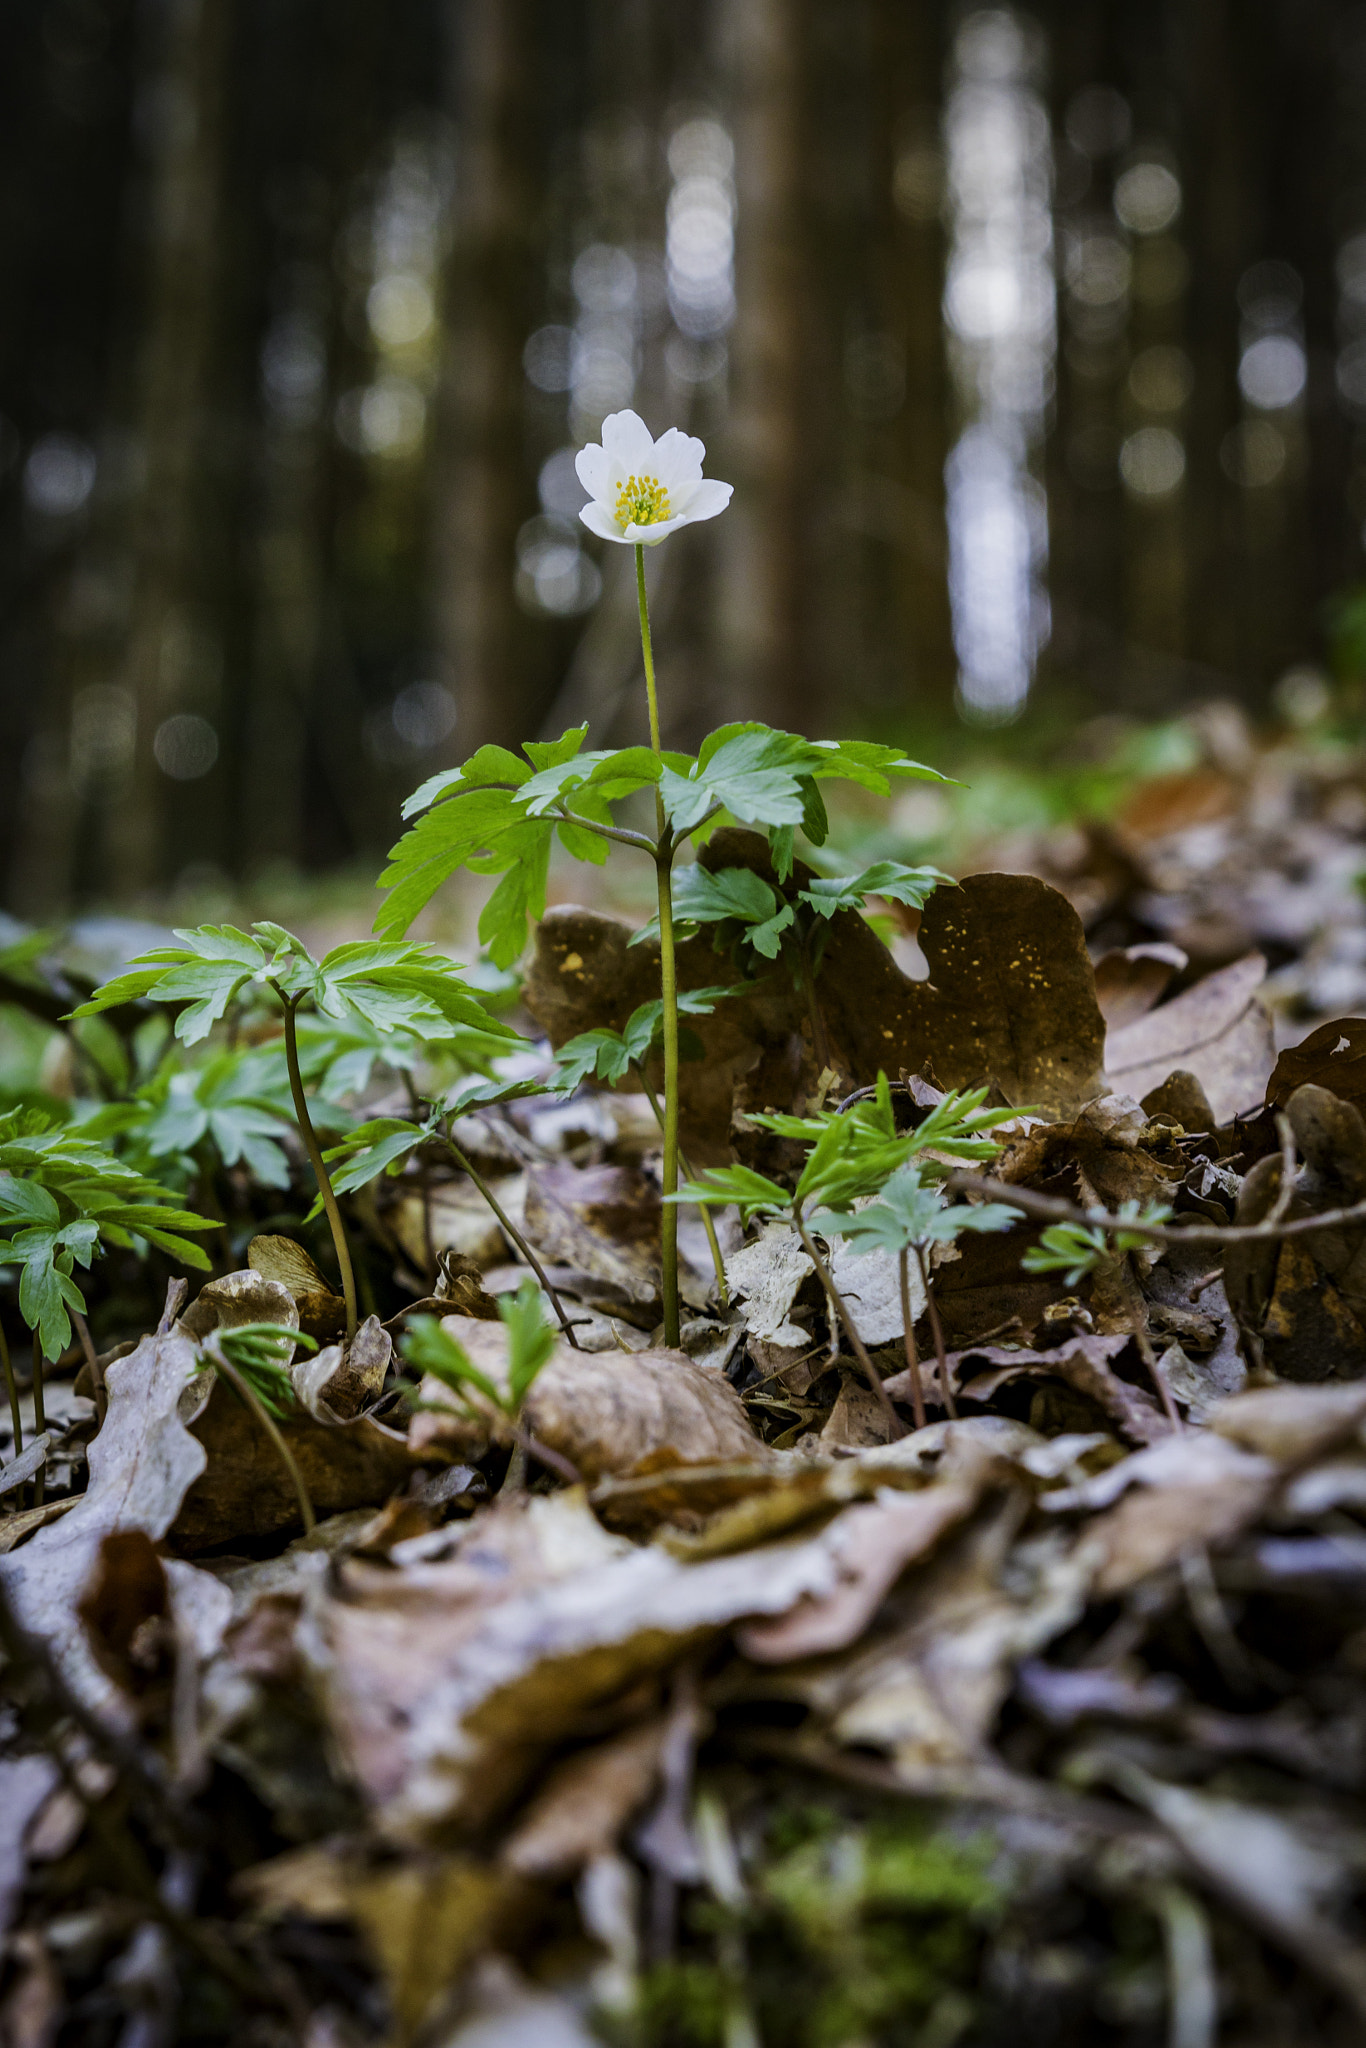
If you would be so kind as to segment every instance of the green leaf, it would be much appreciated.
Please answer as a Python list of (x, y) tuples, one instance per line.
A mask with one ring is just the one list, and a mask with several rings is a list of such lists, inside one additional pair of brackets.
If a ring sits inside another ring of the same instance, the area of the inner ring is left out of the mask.
[(410, 1318), (407, 1332), (399, 1345), (405, 1360), (421, 1372), (435, 1377), (462, 1397), (467, 1386), (472, 1386), (498, 1410), (507, 1413), (508, 1397), (473, 1364), (463, 1346), (444, 1329), (436, 1316), (417, 1315)]
[[(632, 1065), (641, 1065), (662, 1036), (663, 999), (655, 999), (636, 1007), (621, 1034), (601, 1026), (568, 1040), (558, 1051), (552, 1085), (556, 1092), (569, 1092), (593, 1076), (615, 1085), (625, 1077)], [(679, 992), (677, 1006), (680, 1017), (711, 1015), (717, 1002), (735, 991), (730, 987), (712, 987)]]
[(933, 868), (910, 868), (893, 861), (882, 861), (851, 877), (815, 878), (800, 892), (798, 900), (808, 905), (820, 916), (830, 918), (838, 911), (850, 909), (861, 910), (867, 897), (875, 894), (920, 909), (938, 884), (956, 886), (952, 878)]
[(537, 1078), (528, 1077), (512, 1080), (472, 1076), (459, 1081), (444, 1097), (444, 1109), (458, 1118), (475, 1109), (513, 1100), (543, 1095), (551, 1091), (548, 1083)]
[(730, 1167), (709, 1169), (700, 1177), (681, 1186), (675, 1195), (664, 1197), (666, 1201), (708, 1207), (735, 1205), (740, 1209), (742, 1222), (757, 1214), (782, 1215), (791, 1208), (793, 1198), (790, 1191), (753, 1169), (737, 1164)]
[[(384, 1172), (394, 1173), (415, 1147), (431, 1135), (431, 1124), (423, 1126), (399, 1118), (377, 1118), (362, 1124), (339, 1144), (323, 1153), (336, 1194), (348, 1193), (367, 1184)], [(309, 1216), (317, 1214), (321, 1207), (320, 1195), (315, 1202)]]
[(1020, 1212), (1002, 1204), (948, 1204), (940, 1188), (924, 1182), (915, 1166), (907, 1165), (892, 1175), (884, 1185), (877, 1201), (851, 1214), (820, 1213), (810, 1218), (810, 1227), (826, 1235), (842, 1236), (861, 1252), (879, 1249), (895, 1255), (912, 1247), (952, 1241), (963, 1232), (996, 1232), (1006, 1230), (1022, 1218)]
[(288, 1367), (294, 1348), (317, 1352), (317, 1341), (303, 1331), (272, 1323), (252, 1323), (216, 1330), (201, 1349), (201, 1356), (217, 1368), (219, 1353), (236, 1368), (266, 1410), (277, 1419), (285, 1419), (298, 1405)]
[(545, 1321), (540, 1290), (530, 1278), (523, 1281), (516, 1295), (503, 1295), (499, 1300), (499, 1315), (508, 1333), (508, 1382), (512, 1412), (518, 1412), (533, 1381), (556, 1349), (557, 1331)]

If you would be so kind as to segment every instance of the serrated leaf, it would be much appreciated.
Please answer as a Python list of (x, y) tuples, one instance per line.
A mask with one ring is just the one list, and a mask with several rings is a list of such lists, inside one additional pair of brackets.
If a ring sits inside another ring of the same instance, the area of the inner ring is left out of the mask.
[(777, 1215), (788, 1212), (792, 1203), (791, 1192), (762, 1174), (744, 1165), (738, 1164), (729, 1167), (708, 1169), (702, 1176), (681, 1186), (676, 1194), (664, 1197), (667, 1202), (709, 1207), (736, 1205), (744, 1222), (757, 1213)]
[[(377, 1118), (360, 1125), (339, 1145), (328, 1149), (323, 1156), (328, 1165), (334, 1191), (339, 1194), (352, 1192), (387, 1171), (392, 1172), (431, 1132), (431, 1125), (424, 1126), (399, 1118)], [(319, 1197), (309, 1215), (317, 1214), (322, 1204)]]
[(953, 878), (931, 867), (912, 868), (893, 861), (882, 861), (851, 877), (815, 878), (802, 889), (798, 900), (808, 905), (820, 916), (831, 919), (837, 911), (849, 909), (861, 910), (868, 896), (876, 894), (920, 910), (938, 884), (954, 886)]

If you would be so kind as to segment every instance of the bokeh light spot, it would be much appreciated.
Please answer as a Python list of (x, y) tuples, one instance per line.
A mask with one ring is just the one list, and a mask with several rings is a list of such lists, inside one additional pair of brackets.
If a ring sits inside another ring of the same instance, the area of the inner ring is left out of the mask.
[(192, 781), (202, 778), (213, 768), (218, 758), (219, 742), (215, 729), (207, 720), (197, 714), (181, 713), (164, 720), (158, 727), (153, 740), (153, 753), (159, 767), (173, 781)]

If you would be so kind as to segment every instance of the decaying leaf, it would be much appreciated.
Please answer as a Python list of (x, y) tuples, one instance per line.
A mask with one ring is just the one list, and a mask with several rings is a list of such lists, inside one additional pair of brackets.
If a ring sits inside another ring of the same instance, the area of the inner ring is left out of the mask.
[(1176, 1068), (1195, 1075), (1221, 1123), (1261, 1102), (1275, 1059), (1271, 1022), (1255, 993), (1265, 978), (1266, 963), (1261, 954), (1252, 952), (1131, 1023), (1111, 1031), (1106, 1041), (1105, 1062), (1112, 1086), (1141, 1099), (1164, 1083)]
[[(1011, 1349), (996, 1346), (970, 1347), (951, 1356), (949, 1362), (956, 1391), (964, 1400), (986, 1404), (999, 1387), (1021, 1377), (1058, 1379), (1095, 1406), (1128, 1442), (1141, 1445), (1156, 1441), (1170, 1432), (1170, 1425), (1153, 1395), (1123, 1379), (1113, 1370), (1113, 1362), (1131, 1342), (1127, 1331), (1111, 1335), (1076, 1335), (1053, 1350)], [(909, 1374), (899, 1375), (886, 1383), (894, 1398), (909, 1399)]]
[(664, 1720), (652, 1719), (577, 1754), (556, 1768), (527, 1807), (501, 1852), (503, 1862), (524, 1877), (556, 1878), (576, 1871), (599, 1855), (609, 1854), (626, 1824), (639, 1811), (656, 1787), (667, 1726)]
[(764, 1453), (737, 1394), (718, 1368), (698, 1364), (683, 1353), (667, 1350), (582, 1354), (560, 1345), (535, 1380), (523, 1413), (534, 1436), (569, 1459), (586, 1480), (676, 1465), (709, 1464), (736, 1458), (762, 1459)]
[(93, 1707), (116, 1714), (123, 1711), (116, 1685), (93, 1659), (77, 1610), (106, 1535), (119, 1531), (141, 1531), (155, 1543), (167, 1536), (190, 1488), (206, 1467), (207, 1453), (183, 1422), (178, 1407), (199, 1360), (193, 1343), (183, 1333), (173, 1331), (145, 1338), (132, 1354), (111, 1364), (107, 1373), (108, 1408), (105, 1424), (89, 1448), (90, 1488), (71, 1511), (38, 1531), (26, 1544), (0, 1559), (0, 1574), (21, 1625), (45, 1641), (64, 1677)]
[(292, 1239), (272, 1234), (254, 1236), (247, 1248), (248, 1267), (283, 1286), (297, 1304), (300, 1328), (322, 1342), (338, 1339), (345, 1330), (345, 1301), (331, 1286), (305, 1248)]
[(1108, 951), (1094, 963), (1096, 997), (1109, 1034), (1115, 1032), (1145, 1016), (1159, 1000), (1174, 976), (1188, 965), (1187, 955), (1178, 947), (1161, 940)]
[(525, 1219), (526, 1232), (543, 1257), (607, 1283), (626, 1303), (656, 1315), (660, 1298), (658, 1259), (659, 1197), (657, 1185), (636, 1169), (613, 1167), (581, 1169), (565, 1164), (539, 1167), (528, 1174)]
[(25, 1837), (31, 1823), (59, 1783), (59, 1771), (53, 1759), (41, 1753), (32, 1753), (12, 1759), (0, 1760), (0, 1939), (8, 1932), (25, 1881), (27, 1866)]
[(1266, 1087), (1266, 1102), (1276, 1107), (1284, 1107), (1293, 1093), (1307, 1083), (1326, 1089), (1344, 1100), (1366, 1110), (1366, 1019), (1347, 1017), (1325, 1023), (1279, 1054)]

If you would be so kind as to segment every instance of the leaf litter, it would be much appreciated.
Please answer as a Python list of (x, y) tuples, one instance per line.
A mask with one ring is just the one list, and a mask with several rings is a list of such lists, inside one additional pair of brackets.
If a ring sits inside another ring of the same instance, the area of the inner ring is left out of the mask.
[[(187, 1304), (58, 1370), (47, 1438), (6, 1439), (0, 1523), (6, 1702), (0, 1774), (0, 1900), (9, 1923), (0, 2016), (15, 2041), (111, 2039), (147, 2007), (140, 1955), (179, 1958), (168, 2038), (516, 2048), (516, 2044), (964, 2042), (1047, 2041), (1354, 2041), (1366, 2011), (1366, 1224), (1361, 1019), (1322, 1008), (1337, 912), (1327, 851), (1314, 915), (1266, 807), (1276, 774), (1326, 815), (1343, 791), (1324, 770), (1267, 760), (1225, 778), (1219, 860), (1195, 860), (1176, 791), (1154, 791), (1106, 836), (1030, 850), (1036, 874), (976, 872), (913, 912), (930, 981), (912, 981), (853, 911), (832, 910), (816, 1019), (784, 976), (741, 973), (706, 920), (679, 948), (684, 989), (741, 992), (691, 1014), (681, 1097), (691, 1171), (744, 1169), (790, 1189), (802, 1150), (755, 1115), (806, 1119), (891, 1081), (894, 1129), (909, 1134), (954, 1090), (981, 1089), (998, 1118), (989, 1160), (940, 1159), (957, 1203), (1016, 1203), (1005, 1229), (926, 1242), (923, 1263), (846, 1238), (718, 1211), (719, 1274), (687, 1209), (681, 1348), (662, 1346), (649, 1039), (608, 1089), (591, 1075), (564, 1114), (511, 1097), (461, 1117), (462, 1152), (489, 1172), (567, 1315), (531, 1370), (515, 1302), (550, 1303), (463, 1173), (421, 1146), (352, 1198), (351, 1224), (377, 1303), (348, 1342), (341, 1295), (296, 1239), (259, 1227)], [(658, 983), (657, 952), (600, 912), (559, 908), (543, 919), (525, 1000), (555, 1049), (587, 1031), (621, 1032)], [(305, 1532), (291, 1470), (213, 1357), (214, 1341), (266, 1325), (279, 1332), (280, 1431), (317, 1521)], [(707, 843), (706, 869), (755, 876), (768, 913), (814, 879), (726, 831)], [(876, 1399), (819, 1269), (831, 1274), (883, 1390)], [(1072, 1232), (1075, 1267), (1044, 1258), (1050, 1231)], [(1134, 1223), (1085, 1242), (1096, 1211)]]

